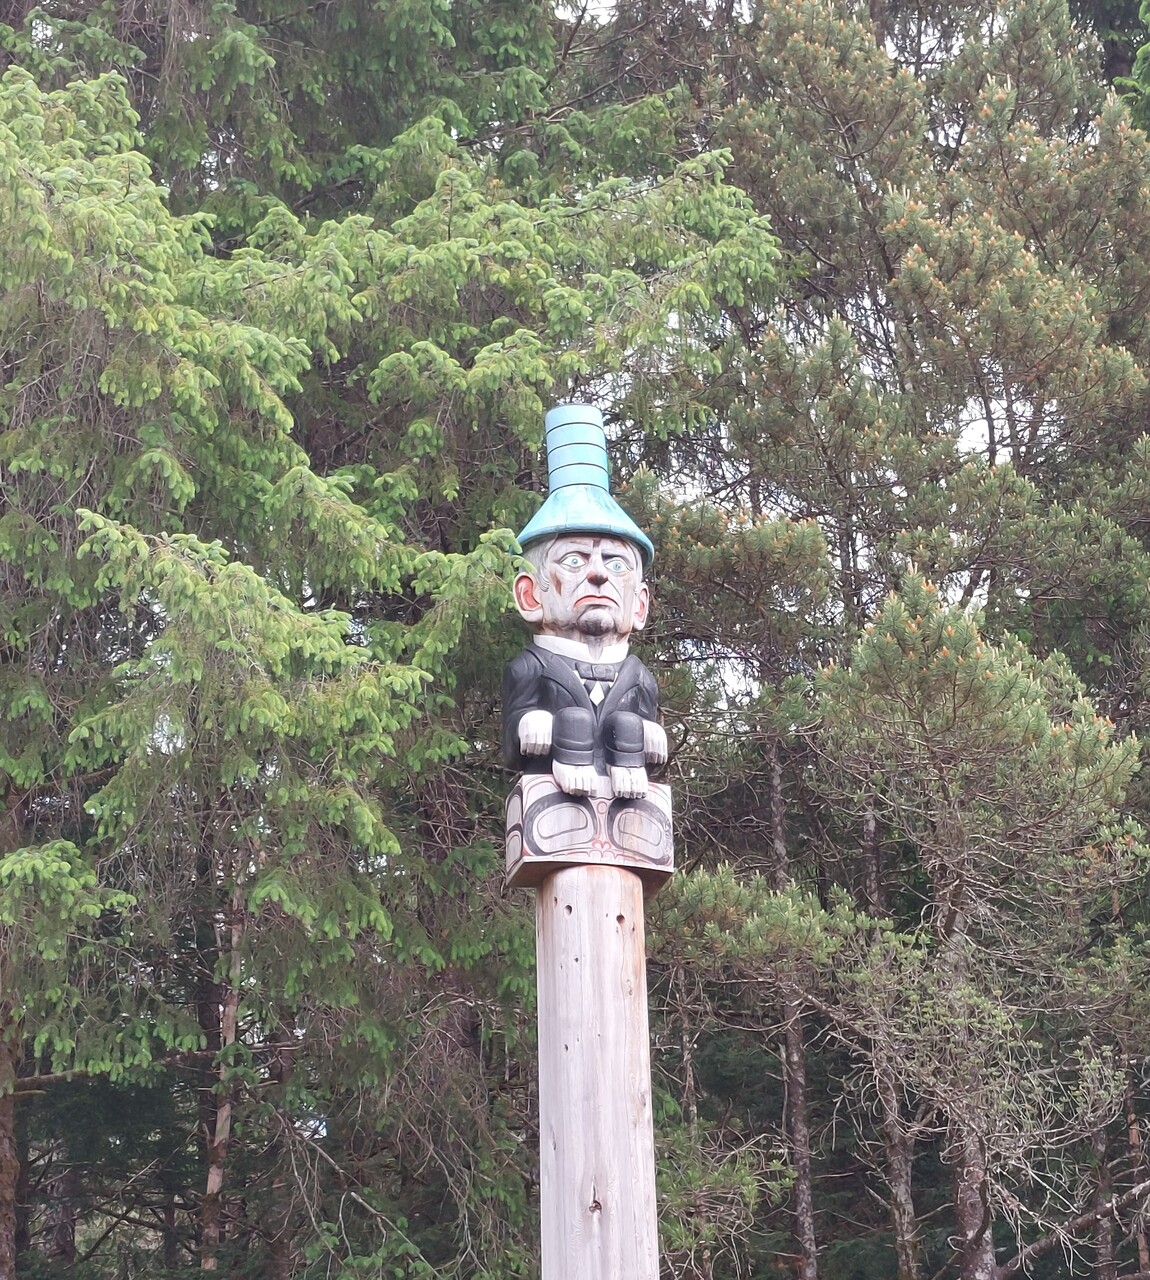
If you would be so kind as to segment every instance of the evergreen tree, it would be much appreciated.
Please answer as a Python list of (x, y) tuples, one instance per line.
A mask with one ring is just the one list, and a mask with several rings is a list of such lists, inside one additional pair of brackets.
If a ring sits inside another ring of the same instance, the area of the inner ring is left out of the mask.
[[(828, 604), (767, 623), (741, 604), (763, 598), (764, 573), (721, 566), (723, 590), (681, 648), (698, 669), (708, 660), (722, 694), (695, 686), (685, 784), (727, 773), (699, 824), (703, 857), (776, 876), (780, 857), (830, 910), (844, 889), (859, 910), (894, 919), (908, 938), (931, 900), (930, 847), (882, 803), (891, 770), (921, 797), (929, 788), (922, 761), (875, 762), (873, 778), (844, 795), (841, 761), (828, 777), (793, 693), (822, 661), (856, 662), (854, 637), (916, 570), (928, 573), (947, 602), (984, 606), (986, 644), (1025, 642), (1042, 660), (1061, 650), (1103, 714), (1129, 732), (1141, 726), (1145, 565), (1142, 529), (1146, 139), (1097, 81), (1096, 49), (1059, 4), (849, 5), (813, 3), (761, 6), (739, 36), (748, 54), (725, 86), (695, 98), (711, 139), (732, 148), (734, 176), (782, 238), (784, 284), (775, 313), (729, 311), (719, 332), (732, 353), (682, 451), (653, 444), (646, 456), (682, 488), (695, 487), (721, 512), (808, 519), (822, 532), (830, 554)], [(803, 1274), (848, 1275), (858, 1259), (835, 1248), (864, 1230), (890, 1242), (876, 1272), (1013, 1274), (1019, 1241), (1047, 1260), (1060, 1223), (1102, 1269), (1119, 1265), (1103, 1205), (1140, 1203), (1140, 1095), (1118, 1066), (1131, 1043), (1130, 1007), (1082, 997), (1092, 1046), (1079, 1063), (1065, 1062), (1056, 1012), (1011, 1024), (1008, 995), (968, 1000), (956, 1024), (987, 1038), (968, 1055), (1004, 1053), (1019, 1036), (1037, 1035), (1042, 1070), (1090, 1075), (1096, 1107), (1073, 1124), (1048, 1110), (1064, 1200), (1030, 1200), (1012, 1183), (995, 1203), (992, 1175), (920, 1086), (905, 1055), (841, 1030), (838, 999), (864, 1009), (876, 988), (846, 998), (836, 983), (832, 972), (796, 991), (787, 961), (760, 975), (783, 1011), (762, 1032), (785, 1040), (791, 996), (850, 1052), (845, 1060), (807, 1049), (805, 1075), (829, 1069), (828, 1094), (811, 1090), (804, 1132), (833, 1134), (811, 1150), (781, 1101), (776, 1116), (792, 1152), (796, 1182), (787, 1220)], [(1099, 915), (1031, 960), (1055, 981), (1139, 986), (1138, 881), (1126, 869), (1104, 912), (1122, 942), (1086, 947)], [(832, 1189), (851, 1160), (880, 1174), (889, 1211), (885, 1229), (857, 1189), (840, 1205)], [(673, 577), (721, 563), (703, 546), (686, 548)], [(946, 1075), (953, 1044), (934, 1041), (928, 1071)], [(834, 1093), (857, 1117), (853, 1129), (832, 1126)], [(1141, 817), (1144, 805), (1137, 782), (1116, 811)], [(952, 1177), (987, 1191), (967, 1203), (943, 1181)], [(1134, 1219), (1128, 1252), (1142, 1260), (1146, 1246)], [(1063, 892), (1053, 865), (1042, 871), (1043, 892)], [(845, 713), (832, 698), (818, 703), (829, 725)], [(968, 1088), (978, 1081), (954, 1075), (949, 1106)], [(886, 976), (892, 996), (903, 993), (907, 975)], [(899, 696), (914, 703), (908, 669)]]
[[(449, 1269), (502, 1277), (531, 1271), (528, 921), (496, 893), (499, 780), (458, 762), (494, 737), (491, 705), (512, 563), (505, 533), (529, 513), (544, 401), (576, 392), (615, 396), (620, 417), (661, 400), (688, 405), (712, 361), (710, 327), (723, 297), (766, 296), (775, 242), (711, 155), (661, 165), (658, 184), (583, 163), (545, 173), (515, 128), (537, 96), (554, 29), (535, 8), (454, 10), (401, 5), (305, 17), (222, 6), (176, 14), (48, 6), (5, 30), (5, 220), (18, 247), (3, 277), (5, 562), (8, 577), (5, 756), (11, 830), (3, 865), (4, 1112), (0, 1112), (0, 1272), (85, 1263), (275, 1273)], [(183, 1126), (160, 1162), (141, 1137), (117, 1175), (106, 1163), (100, 1193), (69, 1198), (65, 1225), (42, 1207), (58, 1183), (32, 1169), (87, 1167), (60, 1127), (77, 1098), (165, 1087), (176, 1101), (162, 1123)]]
[(542, 410), (554, 400), (587, 397), (607, 412), (619, 491), (656, 540), (655, 616), (643, 652), (662, 682), (684, 869), (653, 908), (651, 957), (665, 1269), (674, 1277), (956, 1275), (1071, 1274), (1061, 1243), (1103, 1280), (1150, 1270), (1139, 1066), (1147, 1025), (1141, 831), (1147, 808), (1130, 738), (1146, 721), (1147, 491), (1144, 429), (1150, 144), (1117, 97), (1139, 21), (1128, 6), (1040, 0), (712, 2), (286, 5), (273, 0), (159, 6), (50, 2), (6, 11), (0, 141), (6, 256), (0, 270), (3, 841), (0, 854), (0, 1275), (201, 1270), (271, 1274), (531, 1275), (534, 1264), (530, 920), (498, 887), (501, 776), (494, 762), (497, 672), (516, 644), (506, 615), (510, 539), (538, 501)]

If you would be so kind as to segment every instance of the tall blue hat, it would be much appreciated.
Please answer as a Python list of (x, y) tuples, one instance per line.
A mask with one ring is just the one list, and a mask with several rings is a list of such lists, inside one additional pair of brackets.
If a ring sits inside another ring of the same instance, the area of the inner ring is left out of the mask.
[(649, 568), (654, 556), (654, 547), (650, 540), (609, 493), (607, 453), (602, 413), (591, 405), (560, 405), (546, 413), (545, 424), (549, 477), (549, 495), (540, 509), (519, 534), (518, 541), (522, 546), (561, 534), (581, 533), (609, 535), (632, 542), (641, 549), (644, 569)]

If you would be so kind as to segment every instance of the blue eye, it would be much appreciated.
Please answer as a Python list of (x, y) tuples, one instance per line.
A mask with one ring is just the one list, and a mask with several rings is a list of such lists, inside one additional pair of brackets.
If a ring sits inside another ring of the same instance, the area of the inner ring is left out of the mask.
[(576, 553), (570, 553), (561, 559), (560, 563), (563, 567), (572, 568), (581, 568), (586, 562), (586, 557)]
[(613, 557), (606, 561), (605, 566), (609, 572), (616, 573), (628, 572), (631, 566), (623, 559), (619, 557)]

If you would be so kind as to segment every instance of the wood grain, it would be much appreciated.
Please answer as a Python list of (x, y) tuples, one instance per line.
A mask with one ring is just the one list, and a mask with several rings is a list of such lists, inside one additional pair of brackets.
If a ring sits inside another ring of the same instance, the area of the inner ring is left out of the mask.
[(607, 865), (572, 867), (551, 873), (537, 891), (541, 1154), (542, 1274), (545, 1280), (659, 1280), (642, 883), (633, 871)]

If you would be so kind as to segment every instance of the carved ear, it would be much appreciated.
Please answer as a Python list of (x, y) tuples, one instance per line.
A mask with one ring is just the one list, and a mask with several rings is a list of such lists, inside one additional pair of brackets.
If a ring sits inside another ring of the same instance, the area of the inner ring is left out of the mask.
[(523, 571), (515, 577), (513, 588), (515, 601), (519, 614), (531, 625), (542, 621), (543, 609), (540, 601), (537, 581), (534, 575)]
[(648, 616), (650, 603), (650, 594), (648, 586), (644, 581), (636, 593), (632, 625), (634, 630), (642, 630), (645, 625)]

